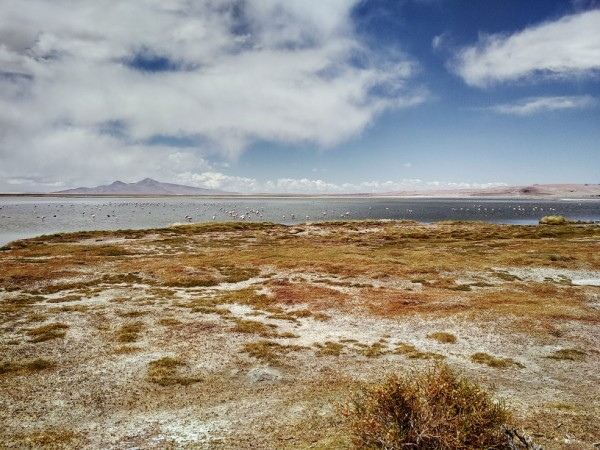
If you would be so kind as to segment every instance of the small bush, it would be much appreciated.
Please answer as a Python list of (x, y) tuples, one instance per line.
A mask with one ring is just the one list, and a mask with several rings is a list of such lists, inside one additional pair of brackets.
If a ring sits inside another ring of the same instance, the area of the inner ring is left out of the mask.
[(381, 384), (363, 389), (342, 412), (347, 418), (354, 443), (358, 448), (389, 449), (411, 448), (416, 449), (511, 449), (510, 445), (503, 428), (511, 419), (510, 413), (504, 405), (493, 401), (490, 393), (481, 386), (457, 376), (445, 364), (439, 364), (424, 373), (407, 373), (401, 376), (391, 375)]

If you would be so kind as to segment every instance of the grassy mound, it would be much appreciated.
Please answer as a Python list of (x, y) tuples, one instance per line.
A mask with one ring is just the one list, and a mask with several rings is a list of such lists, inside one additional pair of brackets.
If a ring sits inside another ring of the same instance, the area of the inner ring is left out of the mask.
[(545, 216), (539, 220), (539, 223), (545, 225), (564, 225), (568, 223), (568, 222), (565, 218), (565, 217), (558, 215), (552, 215), (550, 216)]
[(493, 401), (490, 392), (478, 385), (454, 374), (446, 364), (440, 364), (422, 373), (409, 373), (399, 376), (391, 375), (383, 383), (366, 388), (357, 395), (344, 411), (356, 446), (360, 448), (386, 449), (399, 448), (432, 449), (511, 449), (510, 443), (504, 430), (512, 415), (502, 403)]

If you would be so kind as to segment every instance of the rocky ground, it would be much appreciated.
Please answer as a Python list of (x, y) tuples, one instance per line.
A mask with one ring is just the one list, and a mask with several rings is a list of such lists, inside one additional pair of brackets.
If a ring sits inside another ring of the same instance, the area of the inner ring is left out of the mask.
[(517, 425), (547, 449), (591, 449), (600, 439), (600, 226), (514, 226), (450, 223), (425, 225), (412, 222), (342, 222), (289, 227), (267, 224), (206, 224), (145, 231), (95, 232), (49, 236), (12, 243), (0, 251), (0, 448), (266, 448), (351, 448), (351, 439), (339, 410), (364, 383), (380, 382), (388, 373), (425, 368), (441, 360), (465, 376), (494, 388), (495, 396), (513, 409)]

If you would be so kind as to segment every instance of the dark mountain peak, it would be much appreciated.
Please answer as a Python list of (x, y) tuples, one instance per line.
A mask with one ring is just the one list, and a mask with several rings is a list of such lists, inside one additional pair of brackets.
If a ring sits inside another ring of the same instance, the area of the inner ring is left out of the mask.
[(142, 180), (134, 183), (125, 183), (121, 181), (116, 181), (108, 185), (104, 185), (91, 188), (80, 188), (61, 191), (56, 193), (63, 194), (118, 195), (225, 195), (234, 193), (224, 191), (167, 183), (162, 183), (150, 178), (146, 178)]

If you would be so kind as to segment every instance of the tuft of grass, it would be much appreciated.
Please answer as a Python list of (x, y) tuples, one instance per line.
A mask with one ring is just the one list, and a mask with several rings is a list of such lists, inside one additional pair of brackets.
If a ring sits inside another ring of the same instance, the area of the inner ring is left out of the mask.
[(141, 350), (141, 348), (136, 346), (128, 345), (124, 345), (117, 347), (110, 353), (117, 355), (123, 355), (135, 353)]
[(360, 353), (367, 357), (372, 358), (381, 356), (387, 353), (385, 349), (385, 344), (381, 342), (375, 342), (373, 344), (362, 349)]
[(225, 292), (217, 299), (223, 304), (233, 303), (250, 306), (256, 309), (266, 310), (276, 302), (271, 298), (263, 294), (258, 293), (255, 288), (245, 288), (238, 290)]
[(27, 322), (31, 323), (40, 322), (44, 322), (48, 317), (47, 315), (39, 313), (35, 313), (28, 316), (27, 321)]
[(343, 344), (327, 341), (323, 344), (318, 343), (314, 345), (319, 349), (316, 353), (316, 356), (340, 356), (344, 348)]
[(126, 318), (131, 318), (143, 316), (148, 314), (148, 312), (147, 311), (137, 310), (132, 310), (130, 311), (118, 311), (117, 314), (118, 316)]
[(79, 443), (86, 442), (85, 438), (71, 430), (63, 429), (55, 429), (51, 430), (46, 430), (27, 433), (20, 433), (12, 436), (12, 438), (21, 444), (17, 447), (10, 447), (13, 448), (17, 448), (30, 449), (34, 448), (41, 449), (41, 448), (48, 449), (81, 448), (83, 445), (75, 445), (75, 442), (79, 441)]
[(474, 363), (484, 364), (490, 367), (499, 368), (506, 368), (510, 367), (515, 366), (519, 368), (525, 367), (520, 363), (516, 361), (511, 358), (499, 358), (488, 354), (483, 352), (474, 353), (470, 358)]
[(16, 372), (20, 369), (20, 365), (10, 362), (0, 362), (0, 375), (6, 374), (9, 373)]
[(585, 359), (586, 353), (582, 351), (574, 349), (561, 349), (546, 357), (552, 359), (559, 360), (582, 361)]
[(95, 252), (97, 256), (101, 256), (114, 257), (125, 256), (130, 255), (130, 253), (123, 249), (118, 247), (110, 246), (99, 247)]
[(177, 373), (179, 368), (186, 365), (179, 358), (164, 357), (160, 359), (153, 361), (148, 364), (147, 381), (158, 384), (161, 386), (184, 385), (188, 385), (202, 381), (202, 379), (197, 377), (190, 377), (182, 376)]
[(71, 295), (67, 295), (62, 297), (58, 297), (53, 299), (50, 299), (46, 300), (46, 303), (58, 303), (69, 302), (80, 301), (83, 297), (84, 296), (73, 294)]
[(493, 275), (498, 278), (504, 281), (521, 281), (521, 278), (515, 275), (511, 274), (507, 272), (493, 272)]
[(112, 303), (123, 303), (133, 300), (129, 297), (116, 297), (112, 299), (109, 301)]
[(450, 333), (442, 332), (436, 332), (428, 335), (427, 334), (427, 338), (435, 340), (443, 344), (453, 344), (457, 342), (457, 340), (456, 336)]
[(56, 366), (56, 362), (51, 360), (38, 358), (24, 363), (4, 362), (0, 364), (0, 375), (12, 373), (17, 374), (33, 373), (51, 369)]
[(182, 322), (172, 317), (164, 317), (166, 318), (161, 318), (158, 323), (161, 325), (166, 326), (173, 326), (180, 325)]
[(141, 331), (142, 331), (145, 325), (141, 322), (135, 322), (127, 324), (120, 327), (116, 334), (115, 339), (116, 342), (125, 343), (129, 343), (137, 341), (139, 339)]
[(45, 325), (30, 330), (26, 333), (31, 337), (31, 342), (37, 343), (59, 338), (63, 338), (65, 336), (68, 325), (61, 323), (53, 323)]
[(283, 345), (273, 341), (267, 340), (263, 340), (261, 341), (244, 344), (241, 351), (250, 355), (251, 356), (263, 361), (276, 364), (282, 362), (281, 357), (292, 351), (299, 351), (305, 349), (305, 347), (297, 345)]
[(53, 312), (84, 312), (88, 311), (91, 307), (84, 305), (64, 305), (64, 306), (58, 308), (54, 308), (50, 310)]
[(56, 362), (49, 360), (39, 358), (32, 361), (28, 362), (23, 365), (24, 370), (28, 372), (36, 372), (51, 369), (56, 366)]
[(311, 314), (313, 319), (318, 321), (325, 322), (329, 321), (331, 318), (331, 316), (325, 313), (321, 312), (316, 312)]
[(419, 350), (411, 344), (401, 343), (396, 343), (396, 347), (393, 352), (395, 354), (404, 355), (411, 359), (429, 359), (440, 360), (445, 359), (445, 356), (436, 353), (430, 352), (423, 352)]
[(257, 321), (235, 318), (235, 325), (232, 329), (232, 331), (240, 333), (251, 334), (257, 334), (263, 337), (275, 337), (279, 335), (273, 330), (277, 328), (275, 325), (267, 324)]
[(555, 409), (562, 411), (573, 411), (576, 409), (573, 405), (566, 403), (560, 402), (556, 402), (554, 403), (550, 403), (546, 405), (547, 407)]
[(428, 370), (420, 373), (409, 372), (399, 375), (391, 375), (381, 383), (365, 387), (351, 399), (350, 403), (342, 410), (353, 438), (354, 445), (359, 448), (386, 449), (412, 448), (421, 450), (432, 449), (512, 449), (503, 429), (511, 420), (511, 413), (504, 405), (493, 400), (491, 393), (479, 385), (458, 376), (445, 364), (439, 364)]

